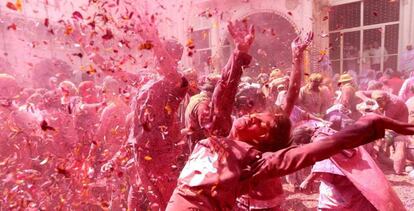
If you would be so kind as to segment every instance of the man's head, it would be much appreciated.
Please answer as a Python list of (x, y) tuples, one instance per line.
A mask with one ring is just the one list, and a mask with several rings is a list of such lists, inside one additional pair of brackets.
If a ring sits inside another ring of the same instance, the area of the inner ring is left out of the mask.
[(395, 71), (391, 68), (387, 68), (386, 70), (385, 68), (384, 75), (388, 78), (390, 78), (395, 76), (396, 75)]
[(183, 50), (184, 50), (183, 46), (175, 39), (169, 39), (171, 40), (166, 40), (165, 44), (165, 48), (166, 48), (168, 53), (175, 61), (176, 62), (180, 61), (183, 54)]
[(200, 88), (201, 90), (209, 93), (213, 93), (214, 90), (218, 81), (220, 80), (221, 76), (221, 75), (213, 73), (203, 76), (199, 83), (200, 84)]
[(351, 75), (347, 73), (346, 74), (342, 74), (339, 79), (338, 82), (338, 86), (340, 86), (346, 84), (351, 83), (353, 79)]
[(189, 68), (183, 71), (183, 73), (184, 77), (188, 80), (189, 84), (188, 94), (193, 95), (199, 92), (200, 91), (198, 85), (198, 76), (197, 71), (193, 68)]
[(43, 96), (42, 101), (43, 102), (39, 103), (39, 108), (44, 109), (48, 109), (59, 108), (62, 106), (59, 94), (57, 91), (47, 91)]
[(269, 79), (269, 75), (265, 73), (260, 73), (257, 77), (257, 82), (261, 84), (265, 84)]
[(62, 81), (58, 86), (60, 94), (65, 97), (74, 96), (76, 96), (78, 93), (77, 86), (76, 88), (75, 84), (70, 81)]
[(389, 94), (385, 91), (380, 90), (376, 90), (372, 92), (371, 97), (372, 99), (376, 101), (380, 109), (381, 108), (385, 108), (388, 104), (390, 102), (390, 98)]
[(406, 48), (409, 52), (410, 51), (413, 49), (413, 46), (411, 45), (407, 45)]
[(275, 69), (272, 70), (270, 74), (269, 79), (270, 80), (276, 79), (284, 76), (284, 72), (280, 69), (275, 68)]
[(93, 81), (84, 81), (80, 83), (78, 88), (79, 90), (79, 94), (82, 98), (82, 100), (88, 103), (96, 103), (98, 100), (98, 96), (97, 98), (98, 93), (94, 83)]
[(107, 98), (107, 99), (117, 95), (121, 94), (121, 85), (117, 80), (110, 76), (106, 76), (102, 84), (102, 92), (104, 97)]
[(300, 145), (307, 144), (311, 142), (311, 139), (315, 131), (315, 127), (310, 124), (304, 123), (295, 127), (292, 131), (291, 137), (291, 141), (293, 144)]
[(291, 145), (290, 137), (291, 123), (289, 118), (285, 114), (281, 113), (277, 114), (269, 113), (259, 113), (255, 114), (246, 115), (237, 119), (233, 122), (233, 126), (231, 131), (231, 135), (239, 140), (250, 144), (254, 146), (258, 149), (262, 151), (276, 151), (287, 147)]
[(319, 73), (312, 73), (309, 78), (309, 84), (311, 89), (316, 90), (317, 90), (322, 83), (323, 79), (323, 76)]
[(5, 100), (10, 100), (13, 98), (17, 97), (20, 91), (20, 88), (16, 80), (13, 76), (6, 74), (0, 74), (0, 99)]
[(265, 109), (266, 98), (262, 92), (260, 88), (254, 86), (248, 85), (247, 85), (241, 88), (240, 88), (240, 89), (236, 95), (236, 99), (235, 104), (236, 113), (240, 116), (251, 113), (254, 113), (263, 112)]

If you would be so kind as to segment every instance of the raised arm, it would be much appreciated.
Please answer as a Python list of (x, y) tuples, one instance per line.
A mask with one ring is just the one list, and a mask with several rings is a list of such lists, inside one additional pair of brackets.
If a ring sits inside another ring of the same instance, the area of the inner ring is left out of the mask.
[(298, 37), (293, 41), (291, 45), (292, 51), (292, 71), (290, 77), (289, 87), (287, 93), (286, 102), (283, 107), (283, 109), (287, 115), (290, 115), (293, 109), (295, 102), (298, 97), (301, 84), (301, 80), (303, 61), (303, 53), (310, 44), (313, 39), (313, 33), (311, 32), (306, 35), (306, 39), (302, 40)]
[(372, 91), (357, 91), (356, 93), (355, 91), (355, 96), (359, 98), (364, 101), (371, 100), (371, 97)]
[(340, 152), (344, 149), (350, 149), (365, 144), (383, 137), (386, 129), (394, 130), (396, 132), (405, 135), (410, 135), (414, 134), (414, 125), (412, 125), (400, 122), (382, 116), (371, 114), (361, 118), (353, 125), (331, 136), (326, 137), (325, 140), (308, 144), (300, 147), (294, 146), (272, 153), (264, 153), (262, 157), (254, 166), (254, 171), (256, 171), (253, 177), (256, 180), (261, 180), (286, 175), (303, 168), (311, 165), (318, 161), (328, 158)]
[[(146, 49), (151, 48), (156, 56), (159, 66), (157, 70), (158, 73), (173, 81), (180, 81), (181, 76), (178, 72), (177, 62), (182, 57), (182, 52), (178, 52), (180, 49), (174, 49), (177, 53), (177, 55), (171, 55), (167, 50), (166, 41), (160, 39), (158, 31), (154, 22), (150, 20), (152, 18), (145, 16), (139, 16), (135, 24), (135, 32), (143, 39), (144, 43)], [(182, 47), (183, 46), (179, 46), (177, 42), (177, 45), (173, 48), (181, 48), (182, 51)], [(167, 47), (172, 47), (171, 45)]]
[(234, 24), (229, 22), (228, 30), (234, 41), (236, 47), (234, 51), (231, 55), (226, 66), (221, 70), (221, 78), (217, 84), (212, 97), (212, 115), (211, 132), (216, 135), (227, 136), (231, 128), (231, 116), (236, 94), (240, 80), (243, 71), (243, 67), (248, 65), (251, 61), (251, 57), (248, 52), (254, 40), (255, 35), (253, 26), (249, 26), (247, 23), (238, 21)]

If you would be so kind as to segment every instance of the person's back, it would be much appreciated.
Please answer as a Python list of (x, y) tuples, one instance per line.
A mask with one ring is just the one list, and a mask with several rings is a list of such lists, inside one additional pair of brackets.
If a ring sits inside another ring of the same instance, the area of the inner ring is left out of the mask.
[(298, 101), (298, 105), (304, 109), (305, 110), (313, 114), (318, 116), (323, 115), (328, 107), (330, 106), (331, 102), (331, 97), (332, 97), (328, 88), (324, 86), (320, 86), (319, 91), (311, 90), (306, 86), (305, 86), (300, 89), (300, 91)]
[(179, 136), (179, 126), (177, 116), (177, 111), (180, 103), (186, 93), (188, 83), (184, 78), (181, 83), (177, 84), (164, 78), (152, 80), (142, 87), (141, 91), (137, 95), (134, 109), (135, 113), (134, 124), (134, 137), (140, 137), (137, 141), (137, 146), (146, 148), (171, 147)]
[(163, 209), (165, 206), (174, 189), (178, 175), (178, 160), (182, 153), (182, 147), (175, 145), (180, 140), (179, 121), (177, 114), (180, 103), (185, 96), (189, 85), (184, 77), (180, 84), (163, 77), (161, 79), (153, 80), (144, 85), (138, 94), (134, 103), (134, 115), (128, 142), (133, 143), (139, 171), (138, 174), (140, 179), (136, 186), (132, 186), (130, 190), (129, 208), (136, 209), (141, 203), (145, 203), (138, 198), (141, 194), (139, 188), (142, 187), (153, 191), (146, 196), (150, 200), (149, 207), (155, 206)]
[(397, 120), (403, 122), (408, 122), (408, 109), (404, 101), (403, 101), (397, 96), (392, 94), (388, 94), (390, 95), (390, 100), (391, 102), (385, 107), (384, 112), (385, 116), (386, 116), (395, 120)]

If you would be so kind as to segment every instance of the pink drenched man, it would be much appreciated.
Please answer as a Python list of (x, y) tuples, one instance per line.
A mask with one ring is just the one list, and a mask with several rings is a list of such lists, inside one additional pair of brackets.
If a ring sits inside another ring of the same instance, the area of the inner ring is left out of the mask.
[[(322, 141), (300, 146), (290, 146), (290, 120), (282, 113), (271, 114), (267, 112), (254, 115), (246, 116), (235, 120), (231, 133), (227, 138), (210, 137), (199, 142), (196, 146), (180, 175), (177, 185), (166, 210), (232, 210), (235, 204), (236, 197), (245, 192), (243, 188), (256, 185), (257, 183), (271, 178), (283, 176), (313, 164), (317, 161), (328, 158), (344, 149), (350, 149), (370, 142), (383, 137), (386, 129), (390, 129), (405, 135), (414, 134), (414, 126), (376, 115), (364, 116), (353, 125), (331, 136), (327, 137)], [(400, 210), (401, 207), (394, 204), (387, 204), (386, 210)], [(271, 150), (276, 152), (267, 152)]]
[[(261, 181), (254, 185), (245, 187), (246, 194), (241, 195), (237, 200), (238, 206), (239, 209), (244, 210), (266, 209), (279, 210), (281, 205), (285, 198), (280, 178), (276, 177), (265, 181)], [(285, 99), (281, 107), (274, 108), (277, 110), (282, 110), (285, 115), (291, 117), (292, 112), (298, 109), (294, 107), (299, 91), (302, 72), (303, 52), (310, 44), (313, 38), (313, 33), (308, 33), (306, 38), (302, 41), (298, 36), (292, 43), (292, 51), (293, 65), (289, 82), (289, 87), (286, 93)], [(236, 113), (247, 115), (266, 111), (266, 107), (264, 105), (264, 97), (260, 97), (262, 93), (253, 92), (253, 93), (248, 90), (241, 90), (237, 95), (237, 102), (255, 99), (255, 102), (248, 103), (244, 103), (241, 105), (236, 106)], [(277, 148), (277, 144), (273, 147)], [(268, 149), (272, 151), (271, 148)]]
[(248, 52), (254, 40), (254, 30), (253, 26), (249, 26), (245, 23), (238, 21), (234, 24), (229, 22), (228, 28), (229, 32), (233, 39), (236, 45), (236, 49), (231, 56), (227, 64), (221, 71), (221, 77), (217, 79), (213, 77), (211, 79), (207, 79), (201, 88), (203, 89), (202, 93), (193, 97), (189, 105), (186, 109), (186, 127), (185, 131), (190, 140), (190, 152), (197, 142), (212, 134), (220, 136), (227, 136), (230, 130), (232, 122), (232, 113), (236, 95), (243, 71), (243, 67), (248, 65), (251, 61), (251, 57)]
[[(177, 62), (181, 56), (182, 49), (177, 45), (171, 45), (170, 52), (165, 51), (164, 44), (157, 37), (152, 25), (151, 26), (154, 31), (151, 33), (140, 32), (140, 35), (148, 40), (152, 40), (154, 45), (154, 52), (159, 60), (160, 67), (158, 70), (161, 78), (144, 86), (137, 97), (136, 104), (133, 129), (130, 135), (131, 140), (137, 142), (134, 148), (137, 156), (138, 171), (140, 184), (134, 188), (141, 187), (141, 192), (137, 189), (133, 190), (131, 195), (135, 197), (135, 201), (130, 201), (131, 209), (137, 209), (137, 203), (141, 203), (136, 198), (141, 193), (149, 202), (149, 208), (154, 209), (165, 208), (175, 186), (178, 173), (177, 167), (179, 158), (182, 151), (176, 144), (180, 139), (179, 126), (177, 116), (178, 106), (185, 95), (189, 84), (177, 71)], [(218, 83), (218, 87), (215, 91), (212, 97), (214, 102), (219, 102), (224, 99), (217, 99), (217, 95), (225, 97), (233, 95), (237, 90), (233, 88), (225, 89), (231, 84), (238, 84), (237, 78), (240, 78), (242, 66), (247, 65), (250, 61), (250, 57), (243, 51), (236, 50), (231, 56), (229, 62), (223, 70), (222, 74), (222, 78)], [(217, 112), (224, 115), (216, 118), (212, 121), (221, 121), (217, 124), (213, 124), (211, 128), (218, 134), (225, 133), (231, 125), (230, 118), (232, 104), (228, 103), (226, 108), (219, 107), (218, 103), (212, 103), (218, 107), (213, 106), (212, 113), (214, 117)], [(242, 36), (244, 34), (238, 34), (235, 38), (236, 46), (243, 47), (245, 41)]]
[(115, 154), (126, 139), (128, 134), (127, 123), (127, 116), (130, 112), (129, 106), (123, 101), (121, 92), (122, 88), (121, 83), (113, 78), (108, 76), (104, 79), (103, 86), (103, 94), (105, 105), (99, 118), (99, 123), (95, 139), (97, 142), (98, 146), (102, 151), (100, 154), (104, 156), (106, 160), (111, 157)]
[(357, 90), (354, 85), (353, 77), (349, 74), (344, 74), (342, 75), (341, 75), (338, 81), (338, 84), (340, 93), (338, 97), (335, 102), (335, 104), (340, 104), (344, 106), (344, 107), (352, 112), (350, 116), (354, 119), (358, 119), (361, 115), (356, 109), (356, 105), (358, 104), (359, 100), (355, 95), (355, 93)]
[(76, 128), (75, 130), (74, 115), (73, 117), (71, 106), (62, 104), (61, 98), (63, 96), (56, 91), (47, 91), (43, 96), (43, 101), (40, 105), (42, 116), (42, 128), (44, 131), (44, 135), (48, 142), (47, 148), (58, 157), (65, 158), (71, 153), (75, 152), (75, 147), (78, 142), (78, 138)]
[(79, 138), (79, 142), (80, 154), (82, 158), (86, 157), (88, 153), (96, 132), (98, 126), (99, 118), (100, 111), (102, 110), (102, 103), (99, 102), (98, 96), (98, 92), (93, 81), (84, 81), (79, 84), (78, 90), (79, 89), (80, 102), (76, 105), (75, 110), (75, 125)]
[(7, 157), (12, 156), (16, 153), (17, 157), (19, 160), (19, 166), (23, 166), (29, 167), (33, 161), (37, 151), (38, 141), (40, 129), (38, 122), (33, 114), (24, 110), (20, 110), (14, 102), (20, 92), (20, 88), (16, 80), (13, 76), (6, 74), (0, 74), (0, 159), (3, 160)]
[(322, 85), (323, 77), (320, 73), (312, 73), (309, 78), (309, 82), (304, 86), (300, 90), (297, 105), (299, 106), (304, 110), (316, 116), (322, 117), (325, 113), (332, 103), (332, 96), (328, 88)]

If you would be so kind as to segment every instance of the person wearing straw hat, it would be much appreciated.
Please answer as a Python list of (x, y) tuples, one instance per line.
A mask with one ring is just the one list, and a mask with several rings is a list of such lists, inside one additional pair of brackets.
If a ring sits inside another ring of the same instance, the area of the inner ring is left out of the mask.
[(298, 106), (310, 113), (319, 117), (322, 117), (331, 104), (332, 103), (331, 99), (332, 95), (327, 87), (322, 85), (323, 77), (320, 73), (312, 73), (309, 78), (309, 82), (304, 86), (300, 89), (298, 101)]
[[(375, 100), (378, 105), (377, 113), (380, 113), (389, 118), (403, 122), (408, 122), (408, 117), (409, 115), (407, 105), (397, 96), (385, 91), (381, 90), (375, 90), (373, 91), (360, 91), (356, 92), (356, 96), (360, 98), (365, 101)], [(408, 141), (406, 136), (401, 136), (393, 133), (389, 133), (388, 140), (388, 145), (393, 147), (393, 152), (391, 156), (394, 162), (394, 170), (396, 174), (402, 174), (405, 164), (406, 154), (406, 146)]]
[(339, 91), (340, 92), (335, 102), (335, 104), (341, 104), (352, 112), (351, 114), (351, 118), (356, 119), (360, 117), (360, 113), (356, 110), (356, 105), (358, 104), (358, 100), (355, 95), (355, 92), (358, 90), (354, 87), (353, 82), (353, 78), (350, 74), (346, 73), (341, 75), (338, 81)]

